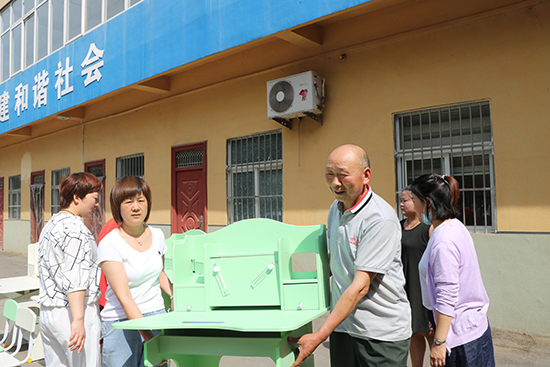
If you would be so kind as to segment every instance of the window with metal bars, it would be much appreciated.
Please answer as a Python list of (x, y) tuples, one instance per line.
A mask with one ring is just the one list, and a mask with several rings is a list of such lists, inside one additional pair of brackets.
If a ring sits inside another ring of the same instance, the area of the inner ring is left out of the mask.
[(62, 178), (66, 176), (70, 175), (70, 167), (52, 170), (51, 175), (51, 215), (58, 213), (61, 209), (59, 204), (60, 200), (59, 188), (59, 184)]
[(21, 175), (14, 176), (10, 176), (9, 179), (8, 196), (9, 194), (8, 207), (8, 213), (9, 219), (14, 219), (18, 220), (21, 219)]
[(227, 163), (226, 167), (227, 181), (227, 207), (229, 224), (243, 219), (256, 218), (266, 218), (283, 221), (282, 170), (282, 134), (279, 130), (243, 137), (235, 138), (227, 140)]
[(116, 158), (116, 180), (122, 177), (129, 176), (136, 176), (144, 179), (144, 153), (140, 153)]
[(395, 159), (396, 165), (396, 203), (399, 204), (399, 195), (402, 189), (420, 175), (433, 172), (453, 176), (460, 185), (459, 209), (461, 213), (459, 218), (472, 232), (496, 232), (496, 224), (494, 164), (493, 159), (494, 155), (490, 105), (488, 101), (480, 101), (394, 114)]
[(92, 29), (143, 0), (12, 0), (0, 10), (0, 81), (4, 81), (67, 44)]
[(176, 152), (176, 168), (183, 168), (201, 166), (203, 165), (203, 148), (196, 148), (198, 149), (185, 150)]

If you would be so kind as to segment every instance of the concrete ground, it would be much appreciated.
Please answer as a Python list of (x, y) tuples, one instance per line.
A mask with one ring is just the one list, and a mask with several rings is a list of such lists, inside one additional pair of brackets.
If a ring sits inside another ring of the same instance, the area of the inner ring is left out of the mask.
[[(493, 329), (493, 339), (495, 350), (496, 365), (500, 367), (514, 367), (518, 366), (533, 367), (546, 367), (550, 365), (550, 337), (536, 337), (497, 329)], [(26, 256), (8, 252), (0, 252), (0, 278), (19, 276), (26, 274), (26, 266), (27, 260)], [(275, 363), (268, 358), (255, 358), (223, 357), (219, 367), (268, 367), (275, 366)], [(315, 351), (315, 367), (330, 367), (328, 347), (330, 342), (326, 341)], [(30, 367), (45, 366), (44, 360), (24, 364)], [(327, 317), (325, 315), (314, 321), (314, 329), (318, 328)], [(5, 322), (5, 318), (0, 314), (0, 333), (3, 334)], [(0, 310), (2, 310), (6, 298), (0, 298)], [(24, 350), (16, 356), (21, 359), (27, 354)], [(424, 366), (429, 366), (429, 356), (426, 355)]]

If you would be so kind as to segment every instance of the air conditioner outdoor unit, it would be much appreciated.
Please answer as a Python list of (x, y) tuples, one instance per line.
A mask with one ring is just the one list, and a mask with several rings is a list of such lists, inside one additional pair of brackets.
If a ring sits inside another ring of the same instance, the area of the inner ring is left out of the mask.
[(319, 75), (312, 71), (306, 72), (274, 80), (267, 82), (267, 96), (268, 118), (272, 119), (290, 128), (290, 119), (305, 116), (307, 116), (322, 123), (322, 119), (324, 86), (324, 79)]

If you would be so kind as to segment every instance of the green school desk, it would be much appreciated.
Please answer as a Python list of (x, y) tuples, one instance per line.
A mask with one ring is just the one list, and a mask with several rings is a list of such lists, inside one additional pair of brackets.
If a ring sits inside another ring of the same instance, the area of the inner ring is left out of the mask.
[[(173, 359), (179, 367), (195, 366), (208, 367), (218, 366), (222, 356), (263, 356), (272, 358), (278, 367), (289, 367), (295, 360), (293, 348), (287, 341), (287, 336), (298, 336), (311, 331), (312, 321), (326, 312), (329, 306), (328, 261), (325, 226), (295, 226), (265, 219), (242, 220), (210, 234), (196, 230), (174, 235), (167, 240), (168, 250), (165, 256), (165, 271), (173, 283), (174, 295), (174, 311), (166, 314), (116, 323), (112, 327), (124, 329), (161, 329), (162, 333), (145, 344), (145, 357), (147, 366), (153, 366), (164, 360)], [(313, 356), (304, 361), (303, 366), (313, 366)]]

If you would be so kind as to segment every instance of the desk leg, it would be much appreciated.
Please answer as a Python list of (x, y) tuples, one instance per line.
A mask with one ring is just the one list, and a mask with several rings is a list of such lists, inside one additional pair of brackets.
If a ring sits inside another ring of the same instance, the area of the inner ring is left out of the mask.
[(152, 367), (162, 362), (163, 359), (160, 355), (160, 349), (159, 340), (162, 333), (156, 336), (152, 339), (144, 344), (144, 362), (146, 367)]
[(288, 343), (286, 334), (279, 344), (276, 349), (276, 354), (275, 352), (276, 357), (274, 360), (276, 364), (276, 367), (290, 367), (294, 363), (295, 359), (294, 351), (292, 346)]
[[(294, 349), (297, 345), (292, 345), (288, 343), (286, 337), (281, 344), (278, 349), (278, 358), (280, 358), (281, 364), (278, 360), (276, 363), (277, 367), (289, 367), (294, 363), (295, 359)], [(312, 322), (310, 322), (299, 329), (291, 332), (289, 336), (295, 337), (299, 337), (306, 334), (312, 333)], [(314, 367), (314, 356), (313, 354), (305, 360), (304, 360), (301, 366), (304, 367)], [(290, 349), (290, 353), (287, 352), (287, 347), (289, 351)], [(281, 356), (285, 356), (284, 358)]]

